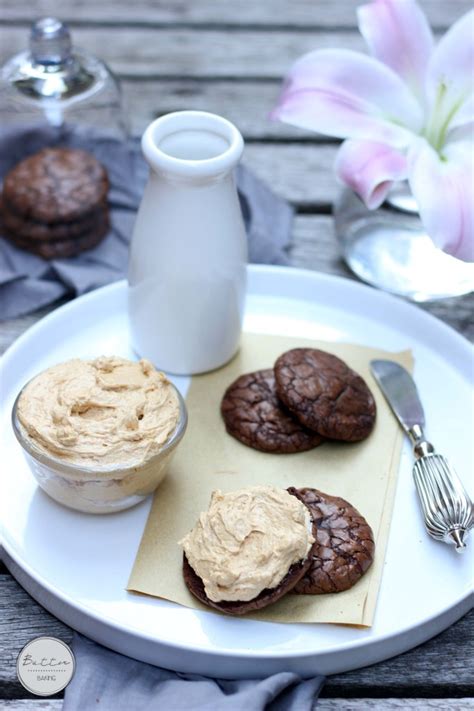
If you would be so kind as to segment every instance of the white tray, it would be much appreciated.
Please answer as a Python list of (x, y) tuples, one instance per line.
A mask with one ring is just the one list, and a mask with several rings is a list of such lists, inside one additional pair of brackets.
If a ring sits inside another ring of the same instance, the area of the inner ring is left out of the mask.
[[(161, 600), (124, 591), (149, 510), (149, 501), (125, 512), (104, 517), (75, 513), (52, 502), (35, 484), (12, 433), (9, 420), (12, 403), (20, 387), (39, 370), (64, 359), (114, 353), (133, 358), (129, 345), (126, 311), (126, 283), (120, 282), (92, 293), (54, 311), (19, 338), (2, 359), (3, 443), (2, 447), (4, 548), (6, 564), (25, 589), (48, 610), (72, 627), (104, 645), (135, 658), (177, 670), (230, 678), (256, 677), (291, 669), (303, 675), (341, 672), (377, 662), (411, 648), (448, 627), (472, 606), (474, 537), (465, 556), (458, 556), (452, 548), (429, 539), (423, 528), (411, 476), (412, 456), (407, 442), (404, 448), (388, 549), (374, 626), (370, 630), (339, 626), (264, 623), (195, 611)], [(446, 326), (412, 305), (353, 281), (301, 270), (250, 266), (245, 324), (247, 330), (352, 342), (396, 350), (412, 348), (416, 357), (415, 375), (427, 414), (429, 438), (449, 457), (472, 493), (472, 481), (466, 480), (473, 472), (471, 382), (472, 351), (467, 341)], [(175, 384), (185, 393), (188, 380), (174, 377)]]

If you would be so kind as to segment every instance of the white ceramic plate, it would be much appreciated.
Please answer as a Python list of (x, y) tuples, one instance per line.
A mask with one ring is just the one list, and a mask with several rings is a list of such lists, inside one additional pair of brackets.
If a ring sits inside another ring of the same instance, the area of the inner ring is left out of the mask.
[[(82, 515), (57, 505), (36, 486), (12, 432), (9, 421), (12, 404), (19, 389), (30, 377), (49, 365), (74, 356), (87, 357), (114, 353), (133, 358), (129, 344), (126, 311), (126, 285), (123, 281), (94, 292), (54, 311), (20, 337), (3, 358), (2, 382), (3, 398), (2, 447), (4, 547), (7, 565), (27, 591), (57, 617), (96, 641), (130, 656), (169, 668), (231, 678), (260, 676), (288, 669), (304, 674), (335, 673), (368, 665), (407, 650), (443, 630), (471, 607), (474, 537), (467, 553), (459, 557), (452, 548), (429, 539), (423, 528), (411, 476), (412, 456), (407, 442), (404, 447), (390, 538), (374, 626), (370, 630), (328, 625), (285, 625), (229, 618), (188, 608), (124, 591), (148, 513), (149, 500), (129, 511), (107, 516)], [(366, 286), (347, 280), (301, 270), (250, 266), (245, 324), (247, 330), (352, 342), (396, 350), (412, 348), (416, 357), (415, 375), (427, 414), (429, 438), (450, 458), (472, 493), (472, 422), (471, 347), (462, 337), (418, 308)], [(174, 377), (175, 384), (185, 393), (188, 380)]]

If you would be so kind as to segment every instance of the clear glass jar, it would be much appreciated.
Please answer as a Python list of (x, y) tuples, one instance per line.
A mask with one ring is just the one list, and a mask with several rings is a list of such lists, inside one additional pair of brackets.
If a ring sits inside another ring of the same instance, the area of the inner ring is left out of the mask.
[(435, 247), (422, 224), (415, 201), (406, 183), (399, 183), (394, 186), (385, 203), (378, 210), (369, 210), (351, 190), (345, 188), (334, 205), (335, 229), (346, 263), (359, 278), (379, 288), (420, 302), (463, 295), (474, 290), (474, 264), (457, 259)]
[(29, 48), (10, 58), (0, 70), (0, 122), (3, 129), (11, 127), (16, 131), (47, 128), (50, 141), (57, 144), (72, 129), (87, 134), (96, 132), (121, 141), (127, 138), (127, 128), (123, 110), (119, 83), (105, 63), (92, 55), (73, 48), (70, 34), (66, 25), (54, 18), (43, 18), (34, 23), (31, 29)]
[(154, 491), (163, 479), (176, 448), (184, 435), (187, 424), (187, 412), (185, 403), (178, 390), (174, 387), (179, 403), (179, 418), (174, 431), (160, 451), (139, 465), (124, 468), (116, 467), (91, 468), (74, 464), (53, 456), (37, 446), (32, 438), (28, 436), (17, 416), (17, 406), (22, 390), (14, 403), (12, 414), (12, 422), (14, 433), (21, 446), (32, 473), (41, 488), (52, 498), (59, 503), (76, 510), (88, 513), (112, 513), (132, 507), (143, 500)]

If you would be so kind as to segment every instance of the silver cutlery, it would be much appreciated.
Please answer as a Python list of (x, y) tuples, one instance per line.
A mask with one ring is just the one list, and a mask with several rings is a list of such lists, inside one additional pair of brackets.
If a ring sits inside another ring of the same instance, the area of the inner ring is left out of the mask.
[(425, 418), (423, 409), (415, 383), (410, 374), (401, 365), (389, 360), (371, 360), (371, 370), (392, 410), (411, 441), (416, 459), (413, 469), (414, 480), (420, 500), (427, 531), (434, 539), (455, 545), (456, 552), (461, 552), (466, 546), (465, 538), (474, 525), (474, 508), (470, 498), (458, 476), (445, 457), (436, 453), (432, 444), (426, 440), (423, 429), (425, 425)]

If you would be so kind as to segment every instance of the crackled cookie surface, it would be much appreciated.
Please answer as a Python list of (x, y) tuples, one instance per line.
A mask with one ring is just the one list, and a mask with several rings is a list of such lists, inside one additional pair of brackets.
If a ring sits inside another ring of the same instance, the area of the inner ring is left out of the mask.
[(294, 592), (306, 594), (320, 594), (341, 592), (350, 588), (357, 583), (373, 562), (375, 546), (373, 534), (370, 526), (358, 510), (343, 498), (329, 495), (312, 488), (296, 488), (292, 487), (287, 490), (302, 501), (310, 510), (315, 528), (316, 542), (311, 554), (312, 564), (294, 588)]
[(18, 163), (5, 177), (3, 189), (3, 200), (7, 208), (24, 218), (49, 223), (72, 220), (82, 218), (104, 201), (108, 192), (109, 183), (106, 171), (94, 156), (83, 150), (68, 148), (46, 148)]
[(376, 410), (375, 400), (364, 380), (344, 362), (336, 356), (321, 350), (308, 348), (297, 348), (286, 352), (277, 359), (274, 368), (277, 395), (293, 414), (301, 423), (324, 437), (346, 441), (358, 441), (367, 437), (372, 430), (375, 422)]
[(225, 392), (221, 406), (221, 412), (228, 432), (242, 443), (261, 451), (279, 453), (292, 453), (311, 449), (324, 442), (322, 437), (304, 426), (286, 410), (276, 395), (274, 373), (272, 368), (243, 375), (236, 379)]

